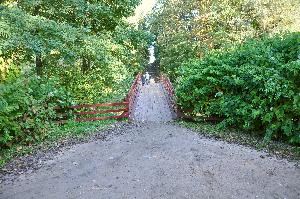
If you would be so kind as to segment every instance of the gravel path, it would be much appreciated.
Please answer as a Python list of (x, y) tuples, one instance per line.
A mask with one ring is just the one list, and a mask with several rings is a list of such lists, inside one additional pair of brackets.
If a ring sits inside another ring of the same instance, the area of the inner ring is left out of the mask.
[[(264, 153), (253, 150), (249, 148), (202, 137), (198, 134), (185, 128), (166, 122), (172, 120), (172, 113), (169, 107), (161, 84), (152, 82), (151, 84), (143, 87), (137, 101), (134, 115), (135, 123), (124, 123), (104, 132), (100, 132), (91, 137), (85, 144), (80, 142), (76, 145), (66, 143), (63, 147), (47, 153), (21, 159), (13, 162), (7, 167), (13, 173), (1, 175), (0, 198), (16, 199), (43, 198), (88, 198), (110, 198), (114, 199), (123, 198), (136, 198), (140, 199), (147, 198), (186, 198), (190, 199), (209, 198), (279, 198), (296, 199), (300, 198), (300, 169), (293, 163), (283, 159), (279, 160)], [(25, 168), (23, 172), (14, 171), (14, 168)], [(143, 123), (137, 121), (148, 121)], [(11, 181), (5, 179), (16, 179)]]
[(44, 166), (35, 172), (20, 175), (14, 183), (1, 183), (0, 198), (24, 199), (31, 198), (114, 198), (193, 198), (197, 199), (202, 198), (288, 198), (292, 199), (300, 198), (300, 170), (292, 163), (285, 160), (279, 160), (264, 153), (256, 151), (246, 147), (226, 143), (205, 138), (190, 130), (167, 123), (148, 123), (133, 124), (125, 129), (119, 129), (119, 133), (115, 133), (105, 140), (97, 139), (88, 143), (75, 145), (69, 149), (65, 149), (51, 160), (44, 162)]
[(134, 121), (171, 121), (173, 118), (173, 114), (171, 111), (167, 102), (167, 98), (166, 98), (164, 90), (161, 84), (159, 83), (154, 83), (153, 81), (148, 85), (142, 86), (139, 95), (136, 102), (135, 109), (133, 116)]

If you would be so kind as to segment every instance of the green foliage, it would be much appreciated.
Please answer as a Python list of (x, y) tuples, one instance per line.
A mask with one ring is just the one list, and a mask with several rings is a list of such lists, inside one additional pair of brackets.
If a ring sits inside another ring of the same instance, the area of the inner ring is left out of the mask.
[(65, 90), (58, 85), (56, 79), (49, 79), (46, 81), (34, 75), (28, 76), (25, 75), (13, 80), (8, 81), (4, 84), (0, 84), (0, 146), (11, 146), (14, 142), (32, 143), (33, 141), (42, 139), (53, 124), (53, 122), (57, 117), (56, 111), (53, 109), (58, 105), (63, 106), (68, 105), (70, 98)]
[(114, 30), (116, 26), (123, 22), (122, 19), (124, 17), (128, 17), (133, 13), (135, 8), (140, 2), (140, 0), (115, 0), (111, 1), (95, 0), (91, 1), (81, 0), (75, 0), (69, 1), (65, 0), (61, 1), (53, 0), (42, 1), (30, 0), (22, 0), (18, 2), (19, 7), (32, 15), (39, 15), (54, 21), (61, 22), (65, 22), (75, 27), (84, 27), (89, 29), (95, 33), (105, 30)]
[(280, 36), (275, 36), (270, 38), (266, 37), (259, 40), (249, 40), (242, 45), (238, 45), (227, 51), (216, 50), (209, 53), (202, 59), (195, 59), (185, 63), (180, 69), (180, 75), (178, 79), (177, 94), (179, 104), (185, 109), (193, 110), (193, 114), (197, 115), (199, 114), (224, 118), (223, 125), (227, 125), (249, 130), (255, 130), (264, 132), (266, 142), (272, 138), (286, 138), (292, 143), (300, 143), (300, 62), (299, 58), (300, 50), (300, 33), (293, 33)]
[(207, 1), (191, 0), (187, 1), (181, 0), (160, 0), (154, 12), (146, 19), (144, 24), (156, 35), (158, 54), (156, 55), (160, 61), (160, 66), (162, 70), (170, 75), (171, 80), (174, 80), (177, 75), (177, 71), (182, 63), (192, 58), (202, 58), (210, 49), (225, 49), (233, 43), (242, 43), (248, 38), (258, 38), (267, 33), (272, 34), (282, 31), (300, 31), (300, 9), (298, 0), (205, 0)]
[[(126, 23), (124, 19), (132, 14), (135, 8), (141, 0), (100, 1), (68, 0), (61, 1), (51, 0), (46, 1), (26, 0), (15, 1), (9, 0), (0, 3), (0, 111), (0, 145), (8, 147), (13, 143), (31, 143), (36, 140), (43, 139), (53, 124), (53, 120), (58, 117), (52, 107), (63, 106), (71, 101), (77, 104), (82, 103), (96, 103), (116, 101), (122, 101), (129, 89), (134, 76), (147, 62), (147, 56), (145, 52), (151, 40), (151, 35), (145, 31), (137, 30), (132, 26)], [(26, 75), (29, 70), (31, 75)], [(31, 73), (36, 70), (36, 74)]]
[[(279, 138), (283, 137), (294, 143), (300, 143), (299, 130), (299, 62), (299, 34), (283, 35), (284, 39), (277, 35), (272, 39), (263, 38), (267, 35), (273, 36), (283, 31), (300, 32), (300, 14), (299, 0), (240, 0), (236, 1), (228, 0), (200, 1), (194, 0), (187, 1), (179, 0), (159, 0), (153, 13), (144, 21), (143, 26), (150, 29), (152, 33), (156, 35), (157, 57), (160, 62), (160, 68), (169, 75), (173, 83), (177, 85), (177, 92), (179, 103), (187, 110), (193, 110), (192, 114), (197, 115), (218, 116), (226, 119), (222, 124), (235, 126), (243, 129), (258, 130), (265, 133), (265, 141), (275, 137)], [(252, 38), (258, 40), (248, 40)]]

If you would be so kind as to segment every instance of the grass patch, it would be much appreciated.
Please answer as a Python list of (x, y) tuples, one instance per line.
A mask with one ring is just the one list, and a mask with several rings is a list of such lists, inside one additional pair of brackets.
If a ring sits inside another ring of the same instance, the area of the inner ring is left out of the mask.
[(263, 136), (259, 136), (256, 132), (250, 132), (233, 129), (220, 129), (217, 124), (213, 124), (205, 122), (188, 122), (180, 120), (178, 123), (180, 125), (191, 129), (195, 131), (204, 136), (232, 143), (235, 143), (247, 146), (249, 146), (258, 150), (263, 150), (273, 155), (280, 157), (287, 158), (291, 160), (295, 160), (300, 161), (300, 146), (291, 145), (287, 143), (279, 141), (271, 141), (267, 143), (263, 141)]
[(75, 138), (82, 140), (86, 139), (92, 134), (98, 131), (103, 130), (107, 128), (112, 124), (116, 122), (116, 120), (102, 120), (104, 121), (84, 122), (78, 122), (70, 121), (64, 125), (58, 126), (54, 126), (48, 133), (43, 140), (39, 140), (32, 144), (31, 145), (17, 144), (14, 145), (9, 148), (0, 148), (0, 168), (4, 168), (5, 164), (14, 158), (34, 153), (36, 150), (45, 149), (49, 148), (55, 145), (64, 140)]

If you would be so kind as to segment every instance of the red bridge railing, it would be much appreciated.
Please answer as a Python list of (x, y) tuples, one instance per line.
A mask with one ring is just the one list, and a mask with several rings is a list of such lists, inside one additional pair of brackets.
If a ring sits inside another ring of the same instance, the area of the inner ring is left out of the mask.
[(178, 118), (179, 113), (176, 101), (175, 92), (171, 82), (170, 83), (170, 79), (165, 74), (161, 74), (160, 77), (160, 81), (162, 84), (167, 93), (168, 102), (171, 109), (172, 110), (174, 111), (174, 117)]
[[(141, 74), (139, 73), (136, 77), (124, 101), (122, 102), (111, 103), (91, 104), (85, 104), (70, 106), (63, 108), (63, 109), (58, 107), (56, 108), (58, 112), (61, 112), (61, 110), (72, 110), (72, 111), (75, 116), (75, 121), (79, 122), (103, 120), (112, 119), (131, 118), (131, 116), (133, 109), (135, 101), (137, 97), (139, 91), (139, 87), (141, 78)], [(67, 120), (62, 120), (58, 122), (61, 123), (65, 123), (66, 121)]]
[[(76, 116), (75, 121), (79, 122), (90, 121), (104, 120), (111, 119), (117, 119), (124, 118), (128, 117), (128, 102), (121, 102), (119, 103), (113, 103), (93, 104), (86, 104), (73, 106), (67, 107), (70, 109), (79, 110), (81, 109), (81, 111), (76, 111), (74, 112), (75, 116)], [(104, 116), (90, 117), (91, 116), (105, 114), (111, 114), (114, 113), (122, 113), (119, 115), (108, 115)], [(100, 107), (103, 108), (99, 110), (95, 110)], [(82, 110), (83, 109), (90, 109), (88, 110)]]
[(136, 100), (137, 99), (141, 84), (141, 79), (142, 75), (140, 72), (136, 77), (127, 96), (126, 98), (126, 102), (128, 102), (128, 118), (131, 119), (132, 119), (132, 114), (134, 109), (134, 105)]

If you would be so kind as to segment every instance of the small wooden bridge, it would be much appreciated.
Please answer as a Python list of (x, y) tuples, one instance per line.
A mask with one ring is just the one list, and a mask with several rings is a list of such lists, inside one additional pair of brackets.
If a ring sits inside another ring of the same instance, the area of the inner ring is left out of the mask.
[[(112, 119), (116, 119), (127, 118), (131, 120), (142, 121), (169, 121), (177, 117), (177, 108), (172, 85), (169, 79), (166, 75), (160, 75), (160, 80), (156, 83), (153, 78), (149, 85), (142, 85), (141, 80), (141, 73), (139, 73), (134, 80), (130, 89), (126, 97), (123, 102), (104, 103), (98, 104), (84, 104), (66, 107), (65, 106), (64, 110), (71, 110), (75, 117), (75, 121), (79, 122), (94, 121)], [(62, 123), (67, 120), (61, 120)], [(58, 111), (63, 109), (59, 108), (58, 107)]]
[(132, 118), (137, 121), (144, 121), (163, 122), (170, 121), (176, 118), (177, 116), (176, 112), (174, 108), (173, 98), (169, 96), (173, 96), (172, 88), (170, 83), (166, 77), (161, 75), (160, 81), (156, 82), (152, 79), (149, 84), (141, 87), (133, 107), (134, 108)]

